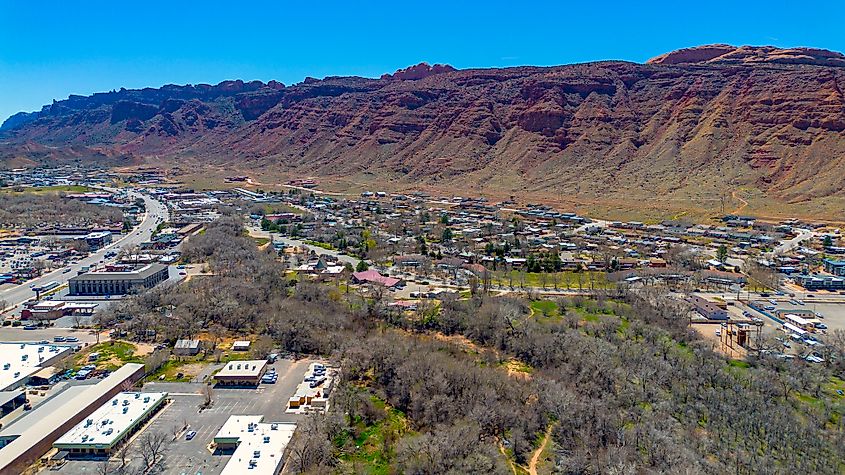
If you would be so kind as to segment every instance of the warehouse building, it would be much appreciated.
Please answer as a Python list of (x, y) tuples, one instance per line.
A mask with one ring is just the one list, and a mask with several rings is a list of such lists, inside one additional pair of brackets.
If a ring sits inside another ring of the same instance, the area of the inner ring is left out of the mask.
[(151, 288), (169, 278), (168, 266), (155, 263), (136, 270), (125, 272), (90, 272), (73, 277), (68, 281), (69, 295), (76, 296), (111, 295), (121, 295), (131, 293), (139, 290)]
[(0, 391), (6, 391), (14, 389), (26, 384), (31, 376), (45, 367), (50, 366), (71, 353), (71, 347), (67, 346), (48, 344), (16, 343), (0, 343)]
[(214, 440), (220, 450), (234, 450), (231, 457), (222, 471), (223, 474), (242, 474), (247, 473), (259, 475), (277, 475), (283, 467), (286, 456), (286, 449), (292, 438), (296, 428), (296, 423), (283, 423), (277, 422), (263, 423), (263, 416), (236, 415), (229, 417), (215, 437)]
[(63, 434), (94, 412), (99, 406), (108, 401), (123, 388), (138, 381), (144, 375), (144, 364), (129, 363), (116, 370), (95, 385), (73, 386), (36, 406), (34, 409), (0, 431), (0, 474), (13, 473), (20, 473), (51, 449), (54, 442)]
[(217, 384), (223, 386), (258, 386), (262, 377), (266, 371), (267, 364), (267, 360), (246, 360), (244, 361), (233, 361), (226, 364), (226, 366), (214, 375), (214, 379)]
[(125, 441), (141, 428), (147, 421), (165, 405), (167, 398), (167, 393), (161, 393), (120, 392), (57, 440), (53, 445), (57, 449), (67, 451), (69, 457), (80, 456), (108, 456)]

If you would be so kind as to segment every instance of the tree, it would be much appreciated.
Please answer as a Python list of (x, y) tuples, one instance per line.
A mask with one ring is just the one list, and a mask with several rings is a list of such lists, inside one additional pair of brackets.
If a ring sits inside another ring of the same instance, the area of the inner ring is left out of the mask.
[(303, 473), (326, 466), (331, 460), (331, 446), (324, 429), (324, 423), (325, 417), (316, 414), (312, 414), (299, 424), (291, 444), (291, 462), (296, 473)]
[(451, 241), (453, 237), (453, 233), (451, 229), (449, 228), (445, 228), (442, 233), (441, 237), (441, 241), (444, 242), (449, 242)]
[(166, 433), (155, 431), (148, 431), (137, 439), (138, 450), (146, 468), (149, 469), (155, 465), (164, 451), (164, 447), (168, 437)]
[(727, 247), (723, 244), (722, 244), (718, 247), (717, 252), (717, 260), (722, 263), (725, 263), (727, 259), (728, 255), (728, 251)]
[(6, 310), (8, 306), (8, 300), (4, 299), (0, 299), (0, 314), (3, 314)]
[(357, 265), (356, 267), (356, 271), (358, 272), (362, 272), (368, 270), (369, 266), (368, 265), (364, 260), (360, 260)]
[(829, 235), (825, 235), (823, 241), (823, 245), (825, 249), (829, 248), (833, 246), (833, 240), (831, 236)]

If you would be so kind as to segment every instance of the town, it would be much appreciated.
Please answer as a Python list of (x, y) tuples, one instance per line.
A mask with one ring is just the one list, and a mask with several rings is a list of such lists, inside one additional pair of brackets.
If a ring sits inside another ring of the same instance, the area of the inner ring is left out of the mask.
[[(830, 337), (845, 329), (845, 244), (836, 225), (791, 219), (777, 222), (734, 214), (719, 215), (704, 223), (674, 219), (651, 223), (611, 221), (512, 199), (497, 203), (478, 197), (372, 191), (344, 194), (321, 191), (317, 180), (304, 178), (273, 186), (256, 185), (246, 176), (231, 176), (218, 189), (189, 189), (153, 167), (124, 172), (66, 166), (53, 169), (23, 169), (0, 172), (0, 303), (3, 376), (0, 391), (0, 473), (34, 473), (42, 469), (105, 473), (185, 473), (185, 466), (197, 473), (298, 473), (316, 462), (307, 458), (316, 439), (313, 418), (338, 404), (349, 410), (349, 390), (338, 386), (357, 377), (315, 334), (284, 320), (265, 319), (242, 307), (244, 299), (266, 302), (295, 295), (326, 292), (333, 303), (417, 330), (428, 329), (456, 303), (486, 296), (526, 299), (528, 316), (558, 322), (609, 315), (630, 299), (659, 300), (676, 310), (685, 329), (696, 332), (714, 352), (735, 361), (771, 359), (803, 365), (830, 365), (838, 356)], [(292, 314), (302, 310), (289, 305), (283, 310)]]

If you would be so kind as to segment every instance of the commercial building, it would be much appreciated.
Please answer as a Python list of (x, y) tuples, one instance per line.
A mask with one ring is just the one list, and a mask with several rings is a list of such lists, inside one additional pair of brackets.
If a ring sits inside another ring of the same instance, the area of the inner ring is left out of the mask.
[(233, 361), (226, 364), (226, 366), (214, 375), (214, 379), (217, 384), (223, 386), (257, 386), (266, 371), (267, 364), (267, 360), (247, 360), (243, 361)]
[(793, 276), (794, 282), (808, 290), (845, 290), (845, 277), (839, 277), (821, 274), (801, 274)]
[(825, 259), (823, 263), (825, 271), (833, 275), (838, 276), (845, 276), (845, 260), (841, 260)]
[(128, 385), (132, 385), (144, 375), (144, 364), (129, 363), (123, 366), (95, 385), (72, 386), (52, 398), (42, 402), (31, 411), (0, 431), (0, 473), (22, 473), (26, 468), (52, 448), (52, 444), (64, 433), (94, 412), (97, 408)]
[(0, 391), (7, 391), (21, 386), (27, 383), (30, 377), (45, 367), (50, 366), (71, 353), (71, 347), (52, 344), (10, 343), (0, 343)]
[(112, 236), (111, 232), (107, 231), (102, 231), (98, 232), (93, 232), (86, 235), (82, 238), (90, 247), (94, 249), (98, 249), (107, 245), (112, 242)]
[(125, 272), (90, 272), (73, 277), (68, 281), (69, 295), (76, 296), (111, 295), (121, 295), (144, 289), (151, 288), (169, 278), (168, 266), (155, 263), (136, 270)]
[(688, 301), (692, 304), (694, 309), (702, 316), (710, 320), (728, 320), (728, 315), (727, 310), (720, 307), (714, 303), (697, 296), (691, 296)]
[(248, 473), (258, 475), (277, 475), (283, 467), (286, 456), (286, 449), (294, 434), (296, 427), (296, 423), (283, 423), (277, 422), (263, 423), (263, 416), (233, 415), (224, 424), (213, 440), (220, 450), (234, 450), (231, 457), (221, 473), (226, 474), (241, 474)]
[(77, 455), (90, 456), (106, 456), (110, 454), (137, 431), (148, 420), (165, 405), (167, 398), (167, 393), (120, 392), (58, 439), (53, 445), (57, 449), (67, 451), (70, 457)]

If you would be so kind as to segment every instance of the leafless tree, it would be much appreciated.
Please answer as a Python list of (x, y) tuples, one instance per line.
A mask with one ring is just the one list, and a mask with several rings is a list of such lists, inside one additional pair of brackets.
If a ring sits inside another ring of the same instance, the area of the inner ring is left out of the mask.
[(146, 468), (150, 470), (158, 461), (163, 452), (168, 437), (165, 433), (156, 431), (147, 431), (137, 439), (138, 451)]

